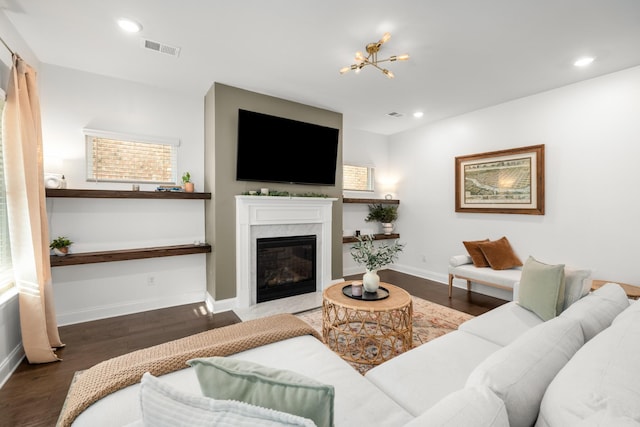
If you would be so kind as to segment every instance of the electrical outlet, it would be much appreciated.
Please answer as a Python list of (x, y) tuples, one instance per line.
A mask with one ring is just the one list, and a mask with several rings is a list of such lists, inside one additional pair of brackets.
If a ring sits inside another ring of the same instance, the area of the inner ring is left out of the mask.
[(422, 256), (422, 262), (425, 263), (427, 262), (427, 257), (424, 253)]
[(150, 275), (151, 276), (147, 276), (147, 285), (150, 286), (156, 286), (155, 277)]

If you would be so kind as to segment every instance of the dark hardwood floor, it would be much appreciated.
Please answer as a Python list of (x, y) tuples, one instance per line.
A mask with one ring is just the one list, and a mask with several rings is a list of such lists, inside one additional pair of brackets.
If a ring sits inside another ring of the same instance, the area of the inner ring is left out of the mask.
[[(390, 270), (383, 270), (378, 273), (382, 281), (401, 287), (411, 294), (426, 300), (464, 312), (477, 316), (507, 302), (504, 300), (473, 292), (468, 292), (464, 289), (454, 288), (451, 299), (448, 298), (448, 286), (429, 280)], [(350, 280), (360, 280), (363, 275), (359, 275), (349, 276), (344, 279)]]
[[(207, 330), (239, 322), (239, 318), (232, 312), (213, 314), (208, 313), (203, 303), (185, 305), (67, 326), (60, 327), (60, 335), (66, 347), (57, 351), (63, 362), (40, 365), (31, 365), (24, 361), (0, 390), (0, 427), (54, 426), (66, 396), (69, 385), (76, 371), (86, 369), (101, 361), (133, 351)], [(388, 270), (379, 272), (381, 280), (402, 287), (415, 296), (474, 315), (479, 315), (506, 302), (506, 301), (459, 289), (454, 289), (453, 298), (449, 299), (446, 285)], [(360, 274), (347, 279), (360, 279)]]

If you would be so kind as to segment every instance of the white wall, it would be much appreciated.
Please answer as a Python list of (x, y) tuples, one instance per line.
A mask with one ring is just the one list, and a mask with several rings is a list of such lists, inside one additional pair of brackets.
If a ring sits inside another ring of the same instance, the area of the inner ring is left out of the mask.
[[(382, 198), (387, 194), (392, 194), (394, 198), (398, 197), (397, 188), (393, 181), (395, 177), (390, 174), (389, 167), (388, 136), (355, 129), (344, 128), (343, 161), (346, 164), (371, 167), (375, 167), (375, 183), (373, 192), (365, 192), (343, 191), (344, 196), (352, 198)], [(360, 230), (362, 234), (372, 234), (382, 232), (378, 223), (364, 221), (369, 212), (367, 204), (343, 204), (343, 235), (352, 236), (356, 230)], [(352, 244), (343, 244), (343, 275), (349, 275), (364, 272), (364, 267), (360, 266), (354, 262), (349, 251)], [(398, 213), (402, 216), (402, 209)]]
[[(197, 190), (202, 190), (204, 181), (204, 97), (186, 94), (178, 88), (173, 91), (42, 63), (38, 76), (41, 101), (45, 171), (54, 172), (46, 161), (53, 157), (61, 161), (69, 188), (131, 189), (131, 184), (86, 182), (85, 177), (85, 144), (81, 129), (86, 128), (133, 134), (177, 138), (181, 140), (178, 157), (178, 172), (190, 171)], [(141, 190), (153, 190), (155, 185), (141, 185)]]
[[(456, 117), (390, 137), (390, 167), (402, 176), (399, 186), (403, 210), (397, 223), (407, 248), (399, 261), (398, 269), (442, 282), (446, 281), (448, 257), (465, 252), (462, 241), (507, 236), (523, 262), (529, 254), (542, 261), (592, 268), (594, 278), (640, 284), (640, 271), (637, 267), (637, 238), (639, 234), (640, 198), (637, 194), (637, 175), (640, 146), (638, 139), (640, 132), (640, 66), (627, 70)], [(457, 156), (525, 146), (545, 143), (546, 157), (546, 212), (545, 216), (454, 213), (454, 160)]]
[[(202, 190), (204, 183), (204, 116), (203, 97), (186, 94), (50, 65), (42, 64), (39, 73), (44, 152), (45, 158), (57, 157), (70, 188), (131, 189), (131, 184), (85, 182), (85, 147), (82, 129), (89, 128), (126, 133), (180, 138), (181, 142), (178, 157), (178, 172), (190, 171), (197, 189)], [(54, 295), (58, 319), (61, 325), (204, 300), (206, 287), (205, 255), (194, 255), (52, 268)], [(75, 242), (71, 249), (75, 252), (182, 244), (204, 241), (204, 202), (200, 200), (79, 199), (49, 198), (47, 202), (51, 237), (66, 236)], [(141, 185), (141, 190), (153, 190), (155, 185)]]

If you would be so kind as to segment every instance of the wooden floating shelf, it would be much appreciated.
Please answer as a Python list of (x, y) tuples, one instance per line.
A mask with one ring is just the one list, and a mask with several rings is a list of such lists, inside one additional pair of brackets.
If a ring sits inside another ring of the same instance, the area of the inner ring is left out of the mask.
[(78, 253), (69, 254), (65, 256), (59, 256), (53, 255), (50, 257), (51, 267), (97, 263), (130, 260), (135, 260), (162, 257), (205, 253), (209, 253), (212, 249), (210, 244), (203, 244), (199, 245), (191, 244), (185, 245), (177, 245), (157, 247), (116, 250), (94, 252)]
[(398, 204), (401, 202), (397, 199), (385, 199), (363, 198), (343, 198), (343, 203), (354, 204)]
[[(389, 235), (381, 234), (374, 234), (373, 236), (373, 240), (383, 240), (396, 239), (400, 238), (400, 235), (396, 233), (393, 233)], [(358, 239), (354, 236), (343, 236), (343, 243), (353, 243), (358, 242)]]
[(211, 193), (205, 192), (194, 192), (190, 193), (186, 192), (139, 191), (121, 190), (102, 190), (80, 189), (46, 189), (46, 197), (71, 198), (111, 198), (134, 199), (211, 199)]

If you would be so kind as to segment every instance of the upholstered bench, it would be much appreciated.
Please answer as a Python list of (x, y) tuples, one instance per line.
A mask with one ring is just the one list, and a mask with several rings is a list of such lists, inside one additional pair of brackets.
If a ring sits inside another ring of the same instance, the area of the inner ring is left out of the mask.
[(448, 281), (449, 287), (449, 299), (452, 296), (453, 280), (458, 279), (466, 280), (467, 284), (467, 290), (469, 291), (471, 287), (471, 282), (506, 290), (513, 290), (514, 284), (520, 281), (522, 267), (515, 267), (510, 269), (500, 270), (495, 270), (490, 267), (475, 267), (469, 255), (457, 255), (450, 258), (448, 271), (449, 275)]

